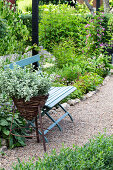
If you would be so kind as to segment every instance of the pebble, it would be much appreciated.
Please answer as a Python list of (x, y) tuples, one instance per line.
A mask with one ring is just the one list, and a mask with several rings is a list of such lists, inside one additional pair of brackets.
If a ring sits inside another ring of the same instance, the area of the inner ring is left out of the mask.
[(74, 106), (75, 104), (80, 102), (80, 99), (72, 99), (67, 102), (70, 106)]
[(2, 138), (0, 138), (1, 144), (1, 146), (6, 146), (6, 140)]
[(4, 152), (7, 151), (7, 146), (3, 146), (0, 148), (0, 152)]
[(50, 109), (50, 113), (55, 114), (57, 114), (57, 111), (52, 109), (51, 111)]
[(86, 94), (86, 98), (89, 98), (93, 96), (96, 92), (97, 91), (90, 91), (90, 92)]
[(64, 109), (68, 110), (70, 107), (71, 106), (67, 103), (60, 104), (62, 105), (60, 106), (64, 107)]

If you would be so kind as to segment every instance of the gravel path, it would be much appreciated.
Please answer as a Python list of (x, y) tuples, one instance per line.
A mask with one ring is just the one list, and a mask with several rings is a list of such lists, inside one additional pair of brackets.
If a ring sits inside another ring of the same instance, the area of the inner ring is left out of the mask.
[[(63, 142), (66, 147), (71, 147), (74, 145), (73, 144), (81, 146), (87, 142), (91, 138), (99, 133), (104, 133), (106, 129), (106, 134), (110, 135), (111, 134), (113, 133), (113, 75), (111, 75), (110, 78), (105, 85), (100, 87), (99, 91), (90, 98), (86, 99), (86, 100), (76, 104), (77, 105), (69, 107), (69, 112), (70, 112), (75, 122), (71, 122), (69, 118), (67, 117), (60, 122), (61, 127), (63, 128), (62, 132), (60, 132), (58, 128), (54, 127), (46, 136), (47, 137), (49, 141), (50, 142), (46, 144), (48, 154), (53, 149), (55, 148), (58, 153), (61, 147)], [(34, 157), (35, 161), (38, 157), (43, 157), (44, 154), (42, 142), (38, 144), (36, 141), (36, 137), (32, 139), (27, 139), (26, 142), (26, 146), (13, 149), (14, 150), (7, 150), (5, 153), (7, 154), (3, 157), (0, 157), (1, 168), (2, 166), (8, 170), (9, 170), (13, 162), (17, 162), (17, 157), (18, 159), (28, 161), (30, 157)], [(46, 116), (44, 116), (43, 119), (43, 123), (46, 128), (50, 122)], [(56, 113), (58, 114), (54, 114), (54, 117), (58, 117), (57, 116), (62, 114), (60, 111)]]

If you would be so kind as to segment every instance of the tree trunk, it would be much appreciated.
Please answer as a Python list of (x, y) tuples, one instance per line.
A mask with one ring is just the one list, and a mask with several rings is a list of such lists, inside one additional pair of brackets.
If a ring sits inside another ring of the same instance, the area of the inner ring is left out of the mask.
[(104, 6), (104, 13), (109, 13), (110, 11), (109, 0), (103, 0)]
[(89, 0), (83, 0), (89, 9), (92, 15), (94, 12), (93, 6), (90, 5), (88, 1)]

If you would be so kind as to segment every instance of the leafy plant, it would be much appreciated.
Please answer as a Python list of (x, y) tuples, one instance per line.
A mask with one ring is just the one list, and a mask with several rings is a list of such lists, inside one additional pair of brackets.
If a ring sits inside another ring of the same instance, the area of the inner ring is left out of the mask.
[(40, 95), (47, 95), (50, 88), (50, 81), (47, 77), (43, 77), (37, 73), (39, 72), (37, 71), (31, 72), (30, 69), (25, 67), (23, 70), (21, 67), (14, 65), (14, 68), (12, 69), (8, 68), (8, 67), (4, 70), (1, 69), (0, 80), (0, 92), (3, 93), (7, 94), (7, 96), (18, 98), (18, 99), (23, 98), (26, 100), (24, 101), (29, 101), (32, 97)]
[(106, 31), (109, 38), (109, 45), (112, 45), (113, 37), (113, 15), (111, 14), (106, 14), (106, 16), (108, 19), (108, 25), (107, 29), (108, 27), (107, 31)]
[(83, 75), (79, 76), (79, 79), (74, 81), (76, 82), (75, 83), (73, 82), (74, 83), (73, 86), (74, 86), (78, 89), (76, 90), (72, 93), (66, 98), (61, 102), (65, 102), (71, 99), (80, 98), (82, 98), (84, 94), (89, 93), (87, 92), (95, 90), (97, 86), (103, 82), (103, 78), (96, 73), (91, 72), (89, 73), (85, 73), (85, 75)]
[(70, 169), (74, 170), (74, 169), (78, 170), (82, 169), (83, 170), (93, 169), (91, 170), (100, 169), (106, 169), (111, 170), (113, 167), (113, 154), (112, 150), (113, 146), (113, 136), (110, 136), (100, 135), (93, 139), (92, 139), (86, 144), (82, 147), (74, 146), (73, 149), (69, 148), (62, 147), (59, 154), (58, 155), (54, 149), (49, 157), (47, 153), (44, 158), (44, 159), (39, 158), (39, 160), (35, 162), (35, 164), (34, 165), (33, 160), (28, 161), (30, 162), (25, 163), (24, 160), (22, 163), (19, 159), (18, 164), (14, 165), (13, 168), (15, 170), (20, 169), (20, 168), (24, 170), (38, 169), (48, 169), (46, 170), (55, 169), (62, 169), (62, 170), (66, 169)]
[(0, 38), (2, 38), (6, 35), (7, 31), (7, 25), (6, 21), (0, 18)]
[[(84, 24), (88, 22), (87, 21), (85, 17), (84, 17), (82, 12), (82, 16), (76, 14), (76, 10), (65, 4), (61, 5), (63, 4), (54, 5), (50, 4), (47, 6), (42, 6), (43, 10), (42, 15), (39, 26), (39, 36), (40, 42), (44, 47), (45, 48), (52, 51), (55, 43), (59, 43), (64, 41), (64, 40), (69, 38), (73, 38), (74, 43), (77, 48), (80, 45), (78, 44), (82, 44), (84, 40), (84, 36), (81, 37), (81, 30), (83, 34), (83, 29), (82, 29)], [(78, 51), (78, 48), (75, 49)], [(81, 41), (82, 39), (83, 41)]]
[(21, 0), (19, 1), (17, 0), (18, 7), (21, 11), (22, 10), (23, 13), (28, 12), (32, 12), (32, 0), (27, 1), (29, 0)]
[(62, 66), (64, 67), (63, 68), (59, 70), (58, 68), (56, 71), (56, 75), (54, 75), (54, 77), (53, 81), (55, 82), (59, 82), (62, 84), (68, 85), (73, 83), (71, 82), (73, 82), (77, 79), (78, 79), (81, 74), (82, 71), (79, 65), (75, 64), (76, 65), (71, 64), (71, 65), (66, 64)]
[[(7, 99), (7, 98), (4, 94), (0, 94), (0, 137), (6, 140), (7, 142), (7, 146), (9, 146), (11, 148), (18, 146), (25, 146), (25, 138), (23, 137), (13, 136), (11, 135), (9, 139), (9, 137), (11, 125), (12, 119), (13, 114), (12, 116), (13, 106), (14, 108), (12, 101)], [(17, 135), (26, 135), (26, 133), (25, 129), (21, 129), (21, 128), (26, 125), (24, 124), (26, 123), (24, 119), (22, 117), (21, 118), (17, 112), (14, 116), (13, 125), (12, 124), (12, 129), (15, 129), (11, 132)]]
[(87, 92), (95, 90), (98, 85), (102, 83), (103, 80), (104, 79), (97, 74), (95, 73), (88, 73), (83, 76), (80, 76), (78, 81), (76, 81), (75, 85), (74, 83), (75, 88), (76, 86), (78, 90), (79, 89), (82, 93), (83, 94), (87, 93)]
[[(27, 41), (29, 38), (29, 31), (28, 31), (26, 26), (23, 23), (22, 19), (20, 17), (20, 13), (16, 7), (16, 10), (13, 9), (15, 8), (10, 9), (9, 4), (6, 0), (5, 2), (6, 3), (2, 3), (1, 12), (0, 18), (5, 21), (5, 23), (7, 26), (8, 27), (1, 29), (5, 31), (6, 28), (6, 34), (4, 34), (4, 36), (0, 38), (0, 55), (10, 54), (13, 53), (18, 52), (22, 53), (27, 45)], [(3, 0), (1, 1), (3, 2)]]
[(72, 39), (65, 40), (64, 38), (64, 41), (63, 41), (58, 44), (54, 45), (53, 52), (54, 57), (55, 55), (55, 63), (58, 68), (63, 68), (63, 64), (64, 65), (68, 64), (69, 65), (73, 63), (74, 65), (75, 61), (75, 45)]
[(108, 43), (111, 38), (111, 35), (108, 35), (108, 24), (109, 18), (108, 16), (101, 13), (98, 13), (98, 15), (91, 16), (89, 20), (89, 23), (85, 25), (86, 33), (86, 40), (85, 44), (83, 51), (84, 49), (85, 54), (87, 54), (87, 56), (91, 57), (95, 56), (97, 57), (102, 53), (103, 49), (103, 48), (106, 44), (107, 43)]

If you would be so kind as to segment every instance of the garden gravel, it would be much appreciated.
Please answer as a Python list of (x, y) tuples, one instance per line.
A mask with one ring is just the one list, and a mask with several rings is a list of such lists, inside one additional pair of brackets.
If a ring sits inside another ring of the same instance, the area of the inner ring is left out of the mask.
[[(60, 149), (60, 147), (61, 149), (63, 142), (65, 147), (73, 147), (73, 143), (75, 145), (83, 146), (83, 144), (87, 143), (89, 139), (93, 137), (99, 133), (104, 133), (106, 130), (106, 134), (109, 135), (113, 134), (113, 75), (111, 75), (108, 81), (103, 85), (99, 88), (98, 92), (91, 97), (81, 101), (75, 105), (70, 107), (68, 111), (70, 112), (74, 120), (72, 123), (68, 116), (59, 123), (62, 127), (62, 131), (61, 131), (56, 127), (53, 128), (46, 136), (50, 142), (46, 144), (47, 149), (47, 153), (50, 154), (52, 150), (52, 149), (56, 149), (57, 153), (59, 153)], [(5, 151), (5, 155), (3, 156), (0, 155), (0, 167), (2, 168), (6, 168), (6, 170), (10, 170), (11, 168), (12, 163), (17, 163), (17, 159), (18, 157), (21, 161), (25, 160), (25, 162), (29, 160), (30, 157), (34, 157), (34, 161), (39, 159), (37, 158), (39, 157), (43, 157), (44, 153), (42, 141), (39, 143), (36, 142), (36, 138), (31, 139), (26, 139), (26, 146), (24, 147), (20, 147)], [(43, 125), (45, 128), (51, 123), (49, 119), (45, 116), (43, 118)], [(63, 114), (62, 113), (59, 109), (59, 111), (52, 113), (52, 115), (55, 119), (59, 116)]]

